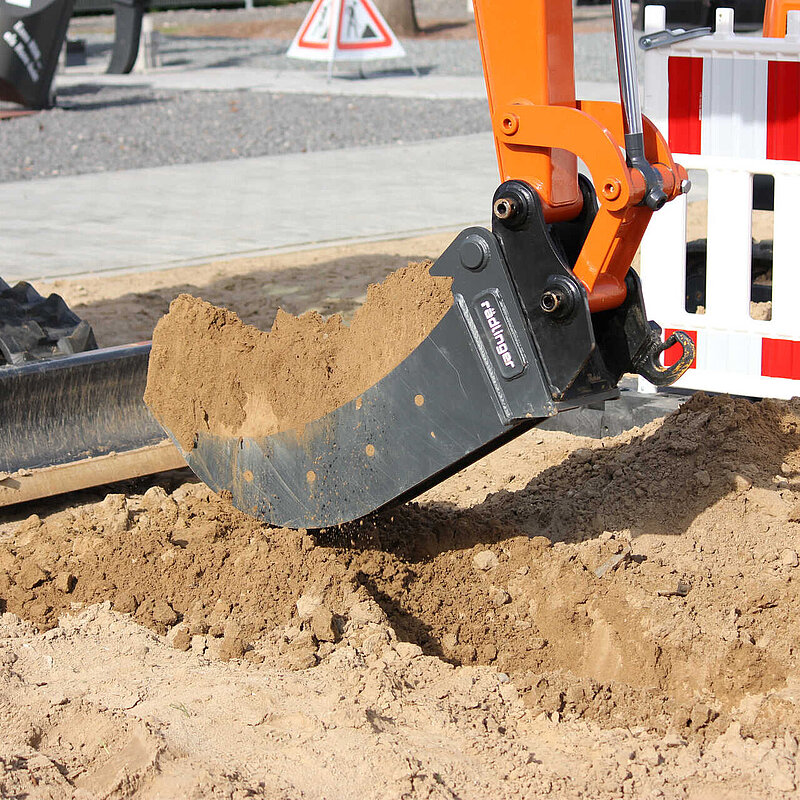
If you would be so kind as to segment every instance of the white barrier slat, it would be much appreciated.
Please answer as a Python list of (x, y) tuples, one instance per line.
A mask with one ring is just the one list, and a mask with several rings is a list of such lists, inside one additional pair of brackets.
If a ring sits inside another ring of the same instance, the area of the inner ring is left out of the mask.
[(649, 5), (645, 7), (644, 20), (644, 32), (648, 34), (663, 31), (666, 27), (666, 7), (658, 5)]
[[(762, 354), (770, 359), (763, 368), (783, 373), (792, 370), (796, 346), (765, 344), (765, 338), (800, 342), (800, 226), (795, 209), (800, 190), (800, 162), (766, 159), (769, 61), (800, 61), (800, 12), (791, 13), (789, 36), (782, 40), (738, 35), (733, 32), (733, 11), (725, 8), (717, 12), (717, 33), (645, 52), (645, 112), (665, 132), (669, 114), (668, 60), (671, 55), (703, 58), (703, 85), (699, 155), (675, 154), (676, 160), (688, 168), (705, 170), (708, 176), (708, 216), (705, 314), (688, 314), (685, 310), (685, 254), (686, 200), (674, 201), (655, 215), (642, 244), (642, 282), (649, 315), (666, 328), (682, 328), (697, 333), (697, 364), (676, 383), (677, 387), (756, 396), (789, 398), (800, 394), (800, 380), (762, 376)], [(775, 177), (771, 320), (753, 320), (750, 315), (752, 206), (752, 175), (769, 174)], [(640, 378), (640, 391), (653, 391), (649, 383)], [(651, 12), (651, 25), (660, 20)]]
[(772, 323), (775, 329), (786, 334), (794, 331), (794, 339), (800, 339), (800, 226), (797, 213), (797, 200), (800, 195), (800, 176), (793, 174), (782, 174), (776, 169), (773, 225), (774, 229), (773, 244)]
[(701, 336), (698, 332), (698, 346), (699, 352), (698, 369), (708, 371), (714, 370), (729, 373), (736, 370), (731, 370), (731, 364), (737, 360), (733, 356), (735, 334), (729, 337), (715, 335), (711, 332), (704, 332)]
[[(706, 330), (698, 333), (698, 353), (697, 368), (709, 372), (755, 376), (759, 376), (761, 367), (761, 337), (750, 334), (725, 331)], [(717, 391), (726, 391), (722, 386)]]
[(752, 180), (749, 172), (729, 170), (710, 170), (708, 174), (708, 227), (706, 281), (706, 325), (725, 329), (733, 320), (749, 318), (751, 258), (752, 200)]
[(643, 81), (644, 89), (643, 109), (646, 109), (645, 114), (655, 125), (667, 140), (669, 135), (668, 128), (669, 109), (668, 92), (668, 84), (669, 56), (668, 52), (655, 52), (650, 59)]
[(684, 313), (685, 274), (686, 252), (686, 197), (682, 196), (666, 205), (652, 217), (641, 245), (641, 276), (647, 287), (646, 306), (649, 315), (656, 319), (677, 319)]
[[(690, 327), (679, 321), (685, 317), (691, 317), (685, 311), (684, 296), (685, 292), (686, 236), (686, 196), (681, 196), (662, 208), (651, 219), (641, 245), (641, 276), (645, 293), (645, 302), (648, 318), (658, 320), (671, 327)], [(645, 393), (655, 393), (658, 389), (643, 378), (639, 378), (638, 391)]]
[(704, 57), (702, 126), (701, 131), (701, 151), (704, 155), (764, 158), (766, 154), (767, 62), (763, 60), (744, 61), (731, 58), (718, 58)]
[[(647, 109), (646, 114), (667, 139), (668, 137), (668, 72), (669, 48), (656, 48), (646, 52), (647, 68), (644, 72), (643, 81), (643, 108)], [(656, 6), (650, 5), (645, 7), (644, 33), (654, 33), (666, 29), (666, 12), (664, 6)]]
[(800, 37), (800, 11), (796, 10), (789, 10), (787, 13), (787, 26), (786, 39), (794, 39), (796, 42)]
[(762, 361), (762, 351), (761, 336), (748, 336), (741, 355), (743, 368), (741, 373), (751, 376), (760, 376)]
[(733, 89), (738, 101), (732, 110), (729, 138), (738, 143), (733, 154), (738, 156), (766, 158), (767, 95), (768, 77), (768, 61), (761, 59), (757, 59), (749, 63), (743, 60), (735, 60), (733, 71)]
[(733, 70), (734, 60), (730, 58), (718, 58), (704, 57), (703, 63), (701, 152), (705, 155), (721, 156), (726, 155), (736, 155), (730, 143), (730, 137), (725, 134), (724, 125), (719, 124), (719, 118), (729, 116), (733, 103)]
[(717, 41), (721, 39), (729, 39), (734, 37), (734, 10), (731, 8), (717, 8), (715, 16), (715, 22), (713, 40)]

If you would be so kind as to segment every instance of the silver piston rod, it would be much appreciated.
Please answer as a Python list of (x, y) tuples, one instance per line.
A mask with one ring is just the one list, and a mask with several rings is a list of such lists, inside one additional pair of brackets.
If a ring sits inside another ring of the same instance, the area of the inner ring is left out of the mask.
[(627, 162), (630, 167), (638, 170), (643, 175), (647, 188), (642, 203), (655, 210), (661, 208), (668, 199), (662, 187), (661, 176), (647, 160), (644, 150), (643, 126), (638, 89), (638, 76), (636, 60), (632, 13), (630, 0), (612, 0), (612, 6), (620, 96), (624, 122), (624, 134)]

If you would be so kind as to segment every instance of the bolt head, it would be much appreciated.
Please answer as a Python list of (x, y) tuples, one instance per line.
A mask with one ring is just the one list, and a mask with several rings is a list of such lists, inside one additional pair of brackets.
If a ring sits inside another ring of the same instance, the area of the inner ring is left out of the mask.
[(498, 219), (505, 220), (510, 218), (516, 213), (516, 204), (512, 198), (503, 197), (496, 200), (493, 207), (494, 214)]
[(688, 194), (692, 187), (692, 183), (690, 179), (686, 179), (682, 180), (680, 188), (682, 194)]
[(513, 136), (519, 129), (520, 120), (516, 114), (508, 113), (501, 118), (501, 124), (500, 126), (503, 133), (508, 136)]
[(459, 248), (459, 256), (461, 264), (466, 268), (473, 271), (477, 271), (483, 268), (486, 264), (490, 256), (489, 247), (485, 240), (480, 236), (476, 234), (469, 234)]
[(613, 200), (620, 196), (621, 188), (621, 182), (616, 178), (612, 177), (604, 181), (601, 190), (602, 195), (608, 200)]
[(563, 302), (563, 296), (561, 292), (550, 290), (545, 290), (540, 299), (540, 307), (545, 313), (552, 314), (559, 310)]

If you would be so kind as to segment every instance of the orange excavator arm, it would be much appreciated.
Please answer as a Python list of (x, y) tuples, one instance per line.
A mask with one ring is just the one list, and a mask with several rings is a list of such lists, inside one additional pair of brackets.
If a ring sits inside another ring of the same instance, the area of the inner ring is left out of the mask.
[(614, 0), (615, 26), (622, 95), (633, 109), (614, 103), (577, 100), (575, 95), (572, 0), (475, 0), (475, 13), (501, 179), (525, 181), (538, 193), (546, 223), (572, 220), (581, 213), (584, 200), (578, 181), (578, 157), (586, 164), (593, 181), (599, 207), (572, 269), (587, 291), (590, 310), (600, 311), (618, 307), (626, 297), (625, 278), (653, 211), (689, 187), (685, 170), (674, 162), (662, 134), (639, 112), (628, 0)]

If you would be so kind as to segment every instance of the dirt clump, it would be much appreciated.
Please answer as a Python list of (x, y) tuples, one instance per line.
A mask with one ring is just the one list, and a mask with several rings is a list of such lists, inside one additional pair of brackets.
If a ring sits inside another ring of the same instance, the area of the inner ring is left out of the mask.
[[(371, 532), (374, 563), (364, 570), (376, 592), (392, 598), (389, 616), (399, 633), (457, 663), (490, 663), (511, 674), (532, 705), (559, 714), (593, 718), (609, 724), (643, 724), (677, 728), (683, 733), (725, 729), (736, 706), (752, 695), (776, 698), (795, 674), (794, 657), (800, 638), (787, 621), (800, 611), (795, 563), (800, 537), (794, 509), (800, 485), (800, 409), (795, 403), (759, 402), (697, 395), (675, 414), (640, 431), (574, 448), (568, 457), (520, 483), (521, 458), (512, 456), (514, 446), (487, 460), (485, 476), (498, 484), (509, 481), (508, 490), (480, 494), (434, 528), (434, 541), (413, 535), (419, 525), (409, 515), (431, 515), (424, 505)], [(395, 564), (379, 567), (387, 550), (401, 556), (406, 568), (399, 575)], [(473, 489), (483, 486), (477, 470), (460, 479)]]
[(302, 430), (303, 426), (354, 399), (405, 359), (438, 323), (452, 304), (451, 278), (430, 276), (430, 262), (419, 262), (397, 271), (380, 284), (370, 285), (365, 303), (356, 311), (348, 327), (338, 314), (325, 319), (315, 311), (296, 317), (279, 310), (269, 333), (244, 324), (236, 314), (185, 294), (178, 297), (154, 330), (145, 400), (159, 421), (174, 434), (183, 449), (191, 449), (196, 432), (203, 431), (229, 436), (266, 436), (288, 429)]
[(0, 615), (0, 682), (0, 796), (155, 799), (160, 798), (335, 798), (339, 800), (406, 800), (460, 797), (471, 800), (539, 798), (614, 800), (623, 796), (675, 799), (718, 797), (772, 799), (792, 796), (796, 784), (797, 740), (790, 731), (757, 742), (735, 724), (710, 744), (638, 728), (599, 729), (591, 724), (527, 710), (509, 676), (489, 667), (454, 667), (438, 658), (421, 655), (415, 645), (391, 639), (387, 626), (375, 625), (385, 638), (372, 649), (343, 646), (312, 670), (284, 671), (267, 664), (223, 663), (192, 651), (180, 652), (104, 603), (61, 618), (58, 627), (40, 635), (12, 614)]

